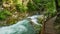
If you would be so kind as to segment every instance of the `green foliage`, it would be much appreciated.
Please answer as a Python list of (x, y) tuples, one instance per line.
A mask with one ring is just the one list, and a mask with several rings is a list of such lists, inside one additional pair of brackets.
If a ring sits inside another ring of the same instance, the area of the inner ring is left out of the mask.
[(7, 10), (0, 10), (0, 20), (6, 19), (7, 17), (8, 16), (13, 15)]
[(46, 0), (49, 1), (45, 4), (47, 9), (47, 10), (45, 14), (46, 16), (50, 18), (55, 16), (56, 14), (56, 10), (55, 1), (53, 0)]
[(60, 7), (60, 0), (58, 0), (58, 3)]
[(31, 11), (35, 11), (39, 10), (40, 6), (41, 6), (40, 3), (41, 0), (33, 0), (29, 2), (28, 5), (28, 10)]
[(33, 11), (37, 9), (36, 8), (30, 1), (28, 4), (28, 9), (29, 11)]
[(55, 15), (56, 17), (56, 11), (52, 12), (54, 11), (48, 11), (45, 13), (45, 17), (46, 16), (50, 18), (54, 17)]
[(28, 8), (23, 5), (17, 4), (16, 7), (17, 10), (21, 12), (25, 12), (27, 9)]
[(21, 12), (25, 12), (27, 9), (27, 5), (26, 7), (23, 3), (22, 5), (22, 1), (20, 0), (13, 0), (13, 2), (14, 2), (16, 6), (15, 6), (17, 10)]

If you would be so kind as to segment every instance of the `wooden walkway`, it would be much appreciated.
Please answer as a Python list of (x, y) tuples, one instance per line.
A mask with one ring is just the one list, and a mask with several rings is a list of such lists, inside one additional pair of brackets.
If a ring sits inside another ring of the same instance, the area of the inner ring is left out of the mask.
[(53, 24), (55, 21), (56, 17), (54, 17), (52, 18), (45, 23), (45, 34), (56, 34), (55, 29), (54, 31), (54, 26), (53, 25), (55, 24)]

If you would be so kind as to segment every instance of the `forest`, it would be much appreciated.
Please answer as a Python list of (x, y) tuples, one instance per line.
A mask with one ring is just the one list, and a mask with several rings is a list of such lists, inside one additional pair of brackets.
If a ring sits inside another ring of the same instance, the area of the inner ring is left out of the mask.
[(0, 0), (0, 34), (60, 34), (60, 0)]

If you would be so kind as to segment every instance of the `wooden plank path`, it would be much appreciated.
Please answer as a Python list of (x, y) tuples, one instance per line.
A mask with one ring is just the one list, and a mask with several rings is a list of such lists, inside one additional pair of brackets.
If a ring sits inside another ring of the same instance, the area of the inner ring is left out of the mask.
[(56, 17), (54, 17), (50, 19), (45, 23), (45, 34), (56, 34), (55, 30), (54, 29), (54, 24)]

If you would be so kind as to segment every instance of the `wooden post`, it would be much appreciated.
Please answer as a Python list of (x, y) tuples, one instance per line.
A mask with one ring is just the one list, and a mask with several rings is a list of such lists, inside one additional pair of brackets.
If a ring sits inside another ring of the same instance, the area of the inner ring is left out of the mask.
[(42, 27), (41, 34), (45, 34), (45, 27), (46, 21), (44, 20), (47, 20), (44, 15), (44, 19), (42, 23), (43, 26)]
[(45, 34), (45, 22), (44, 22), (42, 27), (41, 34)]

